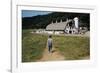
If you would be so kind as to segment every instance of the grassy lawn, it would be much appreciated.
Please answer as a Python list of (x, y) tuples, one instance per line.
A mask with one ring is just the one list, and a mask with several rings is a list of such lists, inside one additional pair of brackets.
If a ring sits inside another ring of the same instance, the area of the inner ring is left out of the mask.
[(22, 37), (22, 62), (29, 62), (36, 61), (41, 58), (44, 50), (46, 46), (44, 45), (46, 45), (47, 37), (43, 35), (34, 34), (30, 33), (32, 31), (30, 30), (23, 30), (22, 33), (23, 34)]
[[(66, 60), (77, 60), (83, 58), (81, 57), (89, 56), (90, 48), (89, 37), (85, 37), (73, 36), (57, 36), (55, 35), (51, 38), (53, 38), (53, 45), (54, 45), (53, 47), (60, 51), (60, 52), (64, 57), (65, 55)], [(46, 48), (47, 39), (48, 37), (47, 35), (35, 34), (29, 33), (33, 30), (23, 30), (22, 33), (22, 62), (33, 62), (38, 60), (42, 57), (44, 49)]]
[(83, 58), (81, 57), (89, 56), (90, 52), (90, 49), (89, 44), (90, 46), (89, 41), (89, 37), (85, 37), (73, 36), (54, 36), (54, 47), (61, 52), (61, 54), (65, 56), (66, 60), (77, 60)]

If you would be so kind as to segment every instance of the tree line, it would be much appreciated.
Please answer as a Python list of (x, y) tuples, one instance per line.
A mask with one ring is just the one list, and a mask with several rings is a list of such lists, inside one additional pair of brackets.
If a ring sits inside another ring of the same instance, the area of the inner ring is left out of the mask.
[(78, 17), (79, 19), (79, 24), (80, 22), (79, 26), (84, 26), (88, 28), (89, 31), (90, 27), (90, 14), (88, 13), (78, 13), (64, 12), (54, 12), (44, 15), (40, 15), (29, 17), (22, 17), (22, 29), (41, 29), (39, 28), (44, 29), (45, 29), (47, 25), (51, 23), (52, 22), (57, 22), (55, 21), (60, 22), (60, 20), (65, 21), (66, 21), (67, 17), (69, 19), (73, 19), (74, 17)]

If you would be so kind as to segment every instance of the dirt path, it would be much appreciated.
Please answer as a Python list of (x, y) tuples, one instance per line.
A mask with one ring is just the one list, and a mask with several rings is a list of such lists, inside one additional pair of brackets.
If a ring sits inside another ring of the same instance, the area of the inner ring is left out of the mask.
[(42, 61), (60, 61), (65, 59), (64, 56), (59, 53), (59, 51), (54, 48), (53, 47), (52, 53), (49, 53), (47, 48), (46, 48), (43, 54), (43, 57), (39, 60)]

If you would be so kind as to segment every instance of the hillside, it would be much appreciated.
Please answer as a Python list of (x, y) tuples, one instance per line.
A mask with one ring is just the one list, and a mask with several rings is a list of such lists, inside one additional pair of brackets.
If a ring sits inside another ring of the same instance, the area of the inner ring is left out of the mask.
[(88, 13), (74, 13), (68, 12), (70, 13), (66, 12), (68, 13), (62, 12), (54, 12), (44, 15), (39, 15), (31, 17), (23, 17), (22, 20), (22, 28), (25, 29), (34, 29), (47, 28), (45, 27), (53, 21), (54, 23), (57, 19), (58, 23), (61, 19), (64, 21), (68, 18), (69, 19), (73, 19), (74, 17), (78, 17), (79, 18), (79, 22), (82, 23), (86, 23), (84, 24), (80, 24), (80, 26), (84, 26), (88, 27), (89, 30), (90, 26), (90, 14)]

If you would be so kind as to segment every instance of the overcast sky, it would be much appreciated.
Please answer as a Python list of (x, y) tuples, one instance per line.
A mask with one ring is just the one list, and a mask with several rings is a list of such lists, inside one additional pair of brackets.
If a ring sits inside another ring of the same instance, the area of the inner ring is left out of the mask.
[(22, 17), (30, 17), (40, 15), (45, 15), (48, 14), (53, 12), (44, 11), (40, 11), (28, 10), (22, 10)]

